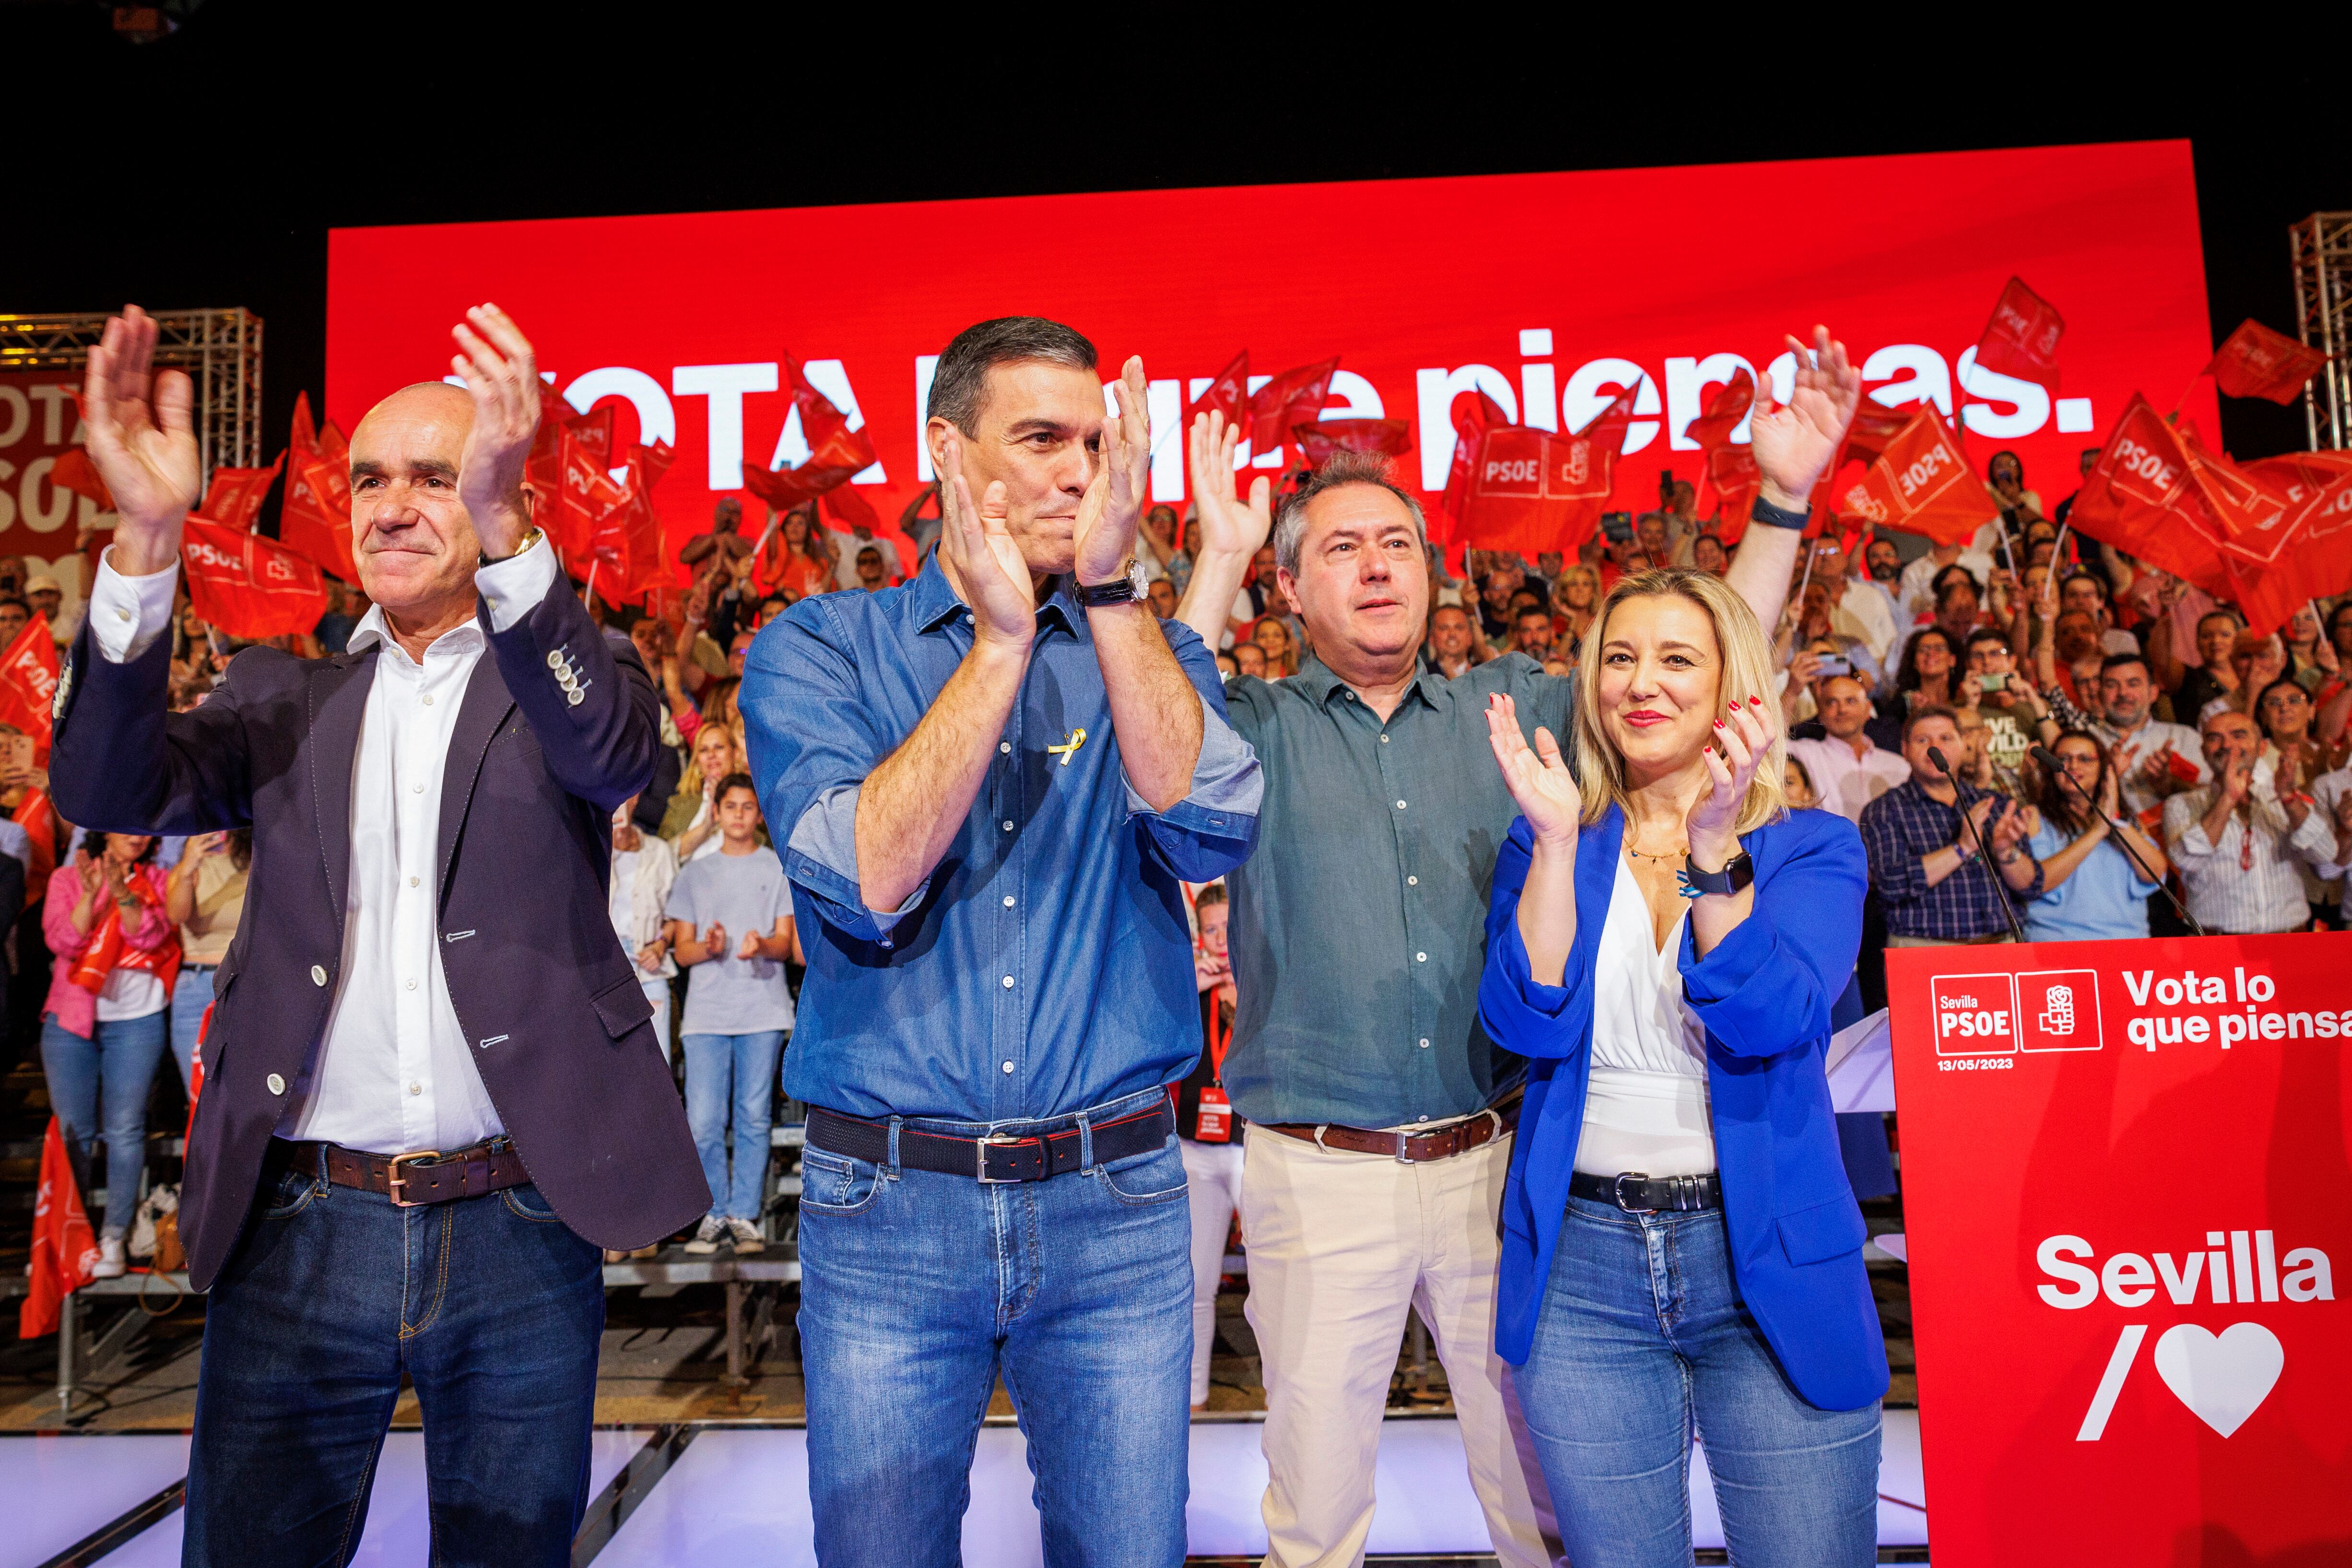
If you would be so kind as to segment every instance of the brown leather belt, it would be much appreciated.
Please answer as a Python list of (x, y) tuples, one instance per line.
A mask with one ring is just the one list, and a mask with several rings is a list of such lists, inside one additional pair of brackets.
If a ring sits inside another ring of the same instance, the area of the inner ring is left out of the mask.
[(1493, 1142), (1515, 1127), (1519, 1102), (1516, 1099), (1507, 1107), (1483, 1111), (1467, 1120), (1425, 1133), (1372, 1131), (1332, 1124), (1261, 1124), (1268, 1131), (1329, 1149), (1390, 1156), (1401, 1163), (1423, 1163), (1451, 1158)]
[(273, 1140), (272, 1159), (293, 1168), (317, 1172), (323, 1151), (326, 1176), (331, 1184), (387, 1195), (396, 1206), (416, 1206), (477, 1196), (530, 1184), (531, 1178), (510, 1142), (502, 1136), (447, 1153), (433, 1151), (388, 1155), (350, 1150), (331, 1143)]

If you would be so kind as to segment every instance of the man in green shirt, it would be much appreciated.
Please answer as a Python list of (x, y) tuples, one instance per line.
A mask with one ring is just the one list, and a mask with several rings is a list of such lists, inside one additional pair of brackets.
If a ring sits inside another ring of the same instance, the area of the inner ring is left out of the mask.
[[(1519, 1568), (1553, 1563), (1559, 1548), (1538, 1469), (1521, 1447), (1493, 1336), (1497, 1216), (1509, 1156), (1508, 1123), (1496, 1090), (1514, 1075), (1479, 1027), (1475, 1004), (1494, 857), (1516, 814), (1486, 738), (1490, 696), (1512, 695), (1523, 720), (1571, 743), (1574, 684), (1511, 652), (1446, 681), (1419, 661), (1431, 592), (1422, 509), (1376, 459), (1336, 458), (1272, 515), (1265, 479), (1239, 499), (1231, 462), (1237, 437), (1213, 413), (1194, 423), (1191, 464), (1202, 545), (1178, 616), (1207, 639), (1217, 637), (1252, 558), (1272, 534), (1277, 595), (1302, 618), (1312, 650), (1295, 678), (1275, 682), (1237, 676), (1224, 689), (1232, 725), (1256, 750), (1265, 784), (1257, 856), (1231, 874), (1231, 953), (1240, 1000), (1223, 1083), (1246, 1128), (1241, 1206), (1251, 1287), (1248, 1308), (1268, 1389), (1266, 1521), (1274, 1568), (1346, 1563), (1360, 1556), (1371, 1521), (1373, 1465), (1385, 1396), (1409, 1308), (1418, 1309), (1445, 1364), (1476, 1489), (1500, 1562)], [(1861, 381), (1825, 329), (1816, 329), (1818, 363), (1792, 339), (1799, 369), (1787, 406), (1759, 396), (1752, 430), (1762, 492), (1728, 579), (1771, 628), (1790, 584), (1809, 495), (1851, 420)]]

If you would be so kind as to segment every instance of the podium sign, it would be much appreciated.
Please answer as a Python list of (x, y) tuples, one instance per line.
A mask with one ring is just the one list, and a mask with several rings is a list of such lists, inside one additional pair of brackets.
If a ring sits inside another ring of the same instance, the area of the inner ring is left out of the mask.
[(1887, 963), (1927, 1490), (1937, 1568), (2129, 1563), (2156, 1568), (2352, 1561), (2352, 1314), (2334, 1274), (2352, 1260), (2352, 936), (2302, 935), (1890, 950)]

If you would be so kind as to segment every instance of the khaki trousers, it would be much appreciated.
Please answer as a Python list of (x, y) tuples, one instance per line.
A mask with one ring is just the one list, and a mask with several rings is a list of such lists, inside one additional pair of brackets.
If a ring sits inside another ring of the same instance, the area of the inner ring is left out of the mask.
[(1507, 1568), (1550, 1568), (1560, 1552), (1551, 1506), (1494, 1342), (1499, 1205), (1512, 1146), (1507, 1137), (1451, 1159), (1407, 1165), (1390, 1157), (1327, 1149), (1252, 1125), (1245, 1135), (1241, 1210), (1249, 1279), (1246, 1315), (1257, 1341), (1269, 1405), (1262, 1440), (1271, 1476), (1262, 1509), (1270, 1541), (1267, 1568), (1352, 1568), (1362, 1562), (1374, 1510), (1374, 1457), (1410, 1307), (1424, 1319), (1449, 1379), (1473, 1481), (1499, 1560)]

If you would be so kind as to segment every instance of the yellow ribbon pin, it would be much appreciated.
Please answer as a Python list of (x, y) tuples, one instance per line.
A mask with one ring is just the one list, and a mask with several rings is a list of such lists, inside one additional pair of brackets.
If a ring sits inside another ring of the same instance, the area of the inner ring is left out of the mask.
[(1066, 767), (1076, 751), (1086, 742), (1087, 733), (1084, 727), (1073, 730), (1067, 742), (1059, 745), (1050, 745), (1045, 749), (1050, 754), (1060, 754), (1062, 766)]

